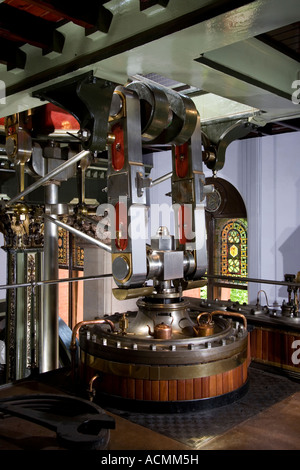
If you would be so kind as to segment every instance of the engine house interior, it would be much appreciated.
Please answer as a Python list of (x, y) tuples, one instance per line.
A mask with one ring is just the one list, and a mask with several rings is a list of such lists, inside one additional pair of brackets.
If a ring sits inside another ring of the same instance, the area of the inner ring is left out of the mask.
[[(55, 434), (57, 448), (194, 450), (205, 449), (299, 449), (300, 435), (297, 416), (300, 398), (300, 309), (299, 192), (298, 157), (300, 121), (299, 37), (300, 5), (294, 0), (216, 1), (90, 0), (84, 9), (54, 1), (7, 0), (0, 2), (0, 227), (1, 231), (0, 394), (0, 449), (23, 448), (12, 436), (17, 425), (21, 436), (29, 434), (34, 445), (35, 436)], [(266, 426), (264, 419), (272, 420), (273, 439), (266, 439), (250, 430)], [(287, 440), (282, 439), (279, 422), (286, 423)], [(160, 416), (169, 422), (175, 433), (163, 427)], [(182, 436), (174, 424), (180, 420)], [(244, 414), (250, 425), (244, 429)], [(233, 413), (233, 427), (228, 425)]]

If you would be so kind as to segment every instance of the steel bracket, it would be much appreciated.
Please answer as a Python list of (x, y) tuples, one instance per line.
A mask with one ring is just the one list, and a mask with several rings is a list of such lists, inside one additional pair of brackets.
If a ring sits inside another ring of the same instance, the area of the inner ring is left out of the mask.
[(117, 84), (111, 82), (94, 76), (92, 72), (90, 72), (71, 79), (34, 92), (33, 96), (42, 100), (48, 101), (72, 114), (78, 121), (81, 129), (78, 138), (81, 140), (83, 148), (92, 152), (100, 152), (106, 149), (108, 133), (107, 125), (111, 106), (112, 97)]

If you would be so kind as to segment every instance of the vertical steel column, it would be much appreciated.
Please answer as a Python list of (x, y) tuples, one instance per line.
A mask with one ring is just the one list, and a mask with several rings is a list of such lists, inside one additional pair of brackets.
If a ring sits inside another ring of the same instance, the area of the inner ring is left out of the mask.
[[(58, 288), (57, 284), (43, 285), (43, 305), (41, 323), (41, 355), (40, 362), (41, 372), (46, 372), (52, 370), (57, 369), (59, 365), (59, 341), (58, 318)], [(49, 280), (58, 279), (58, 227), (52, 222), (45, 217), (44, 224), (44, 252), (43, 275), (43, 280)], [(58, 185), (52, 182), (45, 186), (45, 211), (47, 211), (47, 206), (58, 203)]]

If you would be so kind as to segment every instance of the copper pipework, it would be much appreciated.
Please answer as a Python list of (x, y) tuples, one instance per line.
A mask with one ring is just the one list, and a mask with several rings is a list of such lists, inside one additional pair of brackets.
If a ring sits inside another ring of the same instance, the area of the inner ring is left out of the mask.
[(90, 320), (82, 321), (76, 324), (72, 332), (71, 347), (70, 345), (71, 350), (76, 349), (76, 338), (79, 331), (83, 326), (89, 325), (93, 325), (106, 323), (110, 325), (112, 331), (114, 332), (115, 330), (115, 326), (113, 322), (107, 319), (93, 319), (95, 320)]
[(95, 319), (93, 320), (88, 320), (82, 321), (76, 324), (72, 331), (72, 335), (70, 347), (71, 352), (72, 370), (73, 379), (75, 376), (75, 368), (76, 346), (76, 338), (79, 331), (83, 326), (92, 325), (102, 324), (106, 323), (110, 325), (112, 332), (116, 331), (115, 330), (115, 326), (113, 322), (107, 319)]
[(93, 387), (94, 382), (99, 378), (99, 375), (97, 374), (94, 376), (93, 376), (89, 382), (88, 392), (89, 394), (89, 400), (92, 401), (95, 395), (95, 389)]
[(241, 318), (243, 320), (244, 328), (247, 329), (247, 320), (245, 316), (236, 312), (228, 312), (221, 310), (218, 310), (211, 312), (211, 315), (217, 314), (221, 315), (230, 316), (235, 316)]

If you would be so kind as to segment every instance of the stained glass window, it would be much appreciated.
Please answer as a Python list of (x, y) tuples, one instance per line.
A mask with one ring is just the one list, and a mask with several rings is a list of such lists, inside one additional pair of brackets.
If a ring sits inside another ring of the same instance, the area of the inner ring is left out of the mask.
[[(69, 232), (59, 227), (58, 232), (58, 250), (59, 268), (69, 268), (70, 260), (69, 252), (70, 248), (70, 243), (69, 239), (70, 235)], [(72, 237), (72, 260), (74, 269), (83, 269), (84, 265), (84, 249), (80, 246), (76, 237)]]
[(77, 240), (75, 238), (73, 245), (73, 251), (74, 267), (78, 269), (83, 269), (84, 265), (84, 249), (79, 245)]
[(69, 241), (68, 232), (65, 230), (59, 227), (58, 232), (58, 258), (59, 266), (62, 268), (68, 268), (69, 264)]
[(208, 279), (207, 290), (207, 295), (208, 299), (232, 300), (233, 302), (248, 303), (248, 235), (247, 212), (245, 204), (241, 195), (237, 189), (228, 181), (219, 177), (206, 178), (206, 184), (211, 184), (216, 188), (214, 192), (207, 195), (206, 219), (208, 230), (207, 244), (208, 248), (208, 272), (213, 278)]
[(216, 261), (215, 265), (216, 273), (220, 275), (238, 277), (247, 277), (248, 273), (247, 252), (247, 219), (233, 219), (220, 219), (216, 220), (216, 247), (219, 247), (216, 251)]

